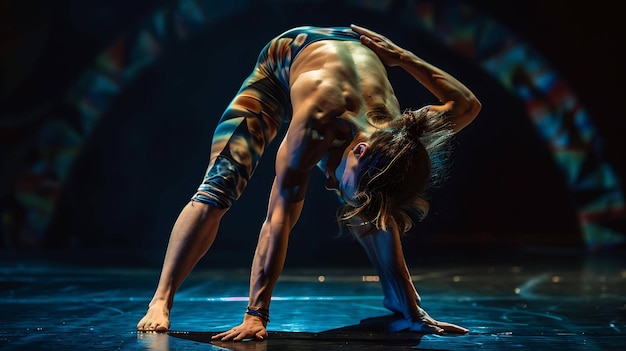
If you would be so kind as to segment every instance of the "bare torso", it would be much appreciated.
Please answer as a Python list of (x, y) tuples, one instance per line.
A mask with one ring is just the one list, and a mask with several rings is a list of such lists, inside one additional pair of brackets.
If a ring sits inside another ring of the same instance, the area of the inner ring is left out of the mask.
[(288, 132), (288, 144), (292, 146), (287, 161), (290, 167), (304, 170), (312, 168), (316, 165), (324, 171), (328, 179), (327, 187), (333, 188), (334, 171), (346, 148), (354, 142), (355, 137), (363, 136), (367, 137), (378, 128), (383, 127), (393, 118), (399, 118), (401, 114), (399, 104), (387, 76), (386, 68), (373, 51), (358, 42), (330, 40), (313, 43), (303, 50), (292, 64), (290, 72), (291, 98), (294, 113)]

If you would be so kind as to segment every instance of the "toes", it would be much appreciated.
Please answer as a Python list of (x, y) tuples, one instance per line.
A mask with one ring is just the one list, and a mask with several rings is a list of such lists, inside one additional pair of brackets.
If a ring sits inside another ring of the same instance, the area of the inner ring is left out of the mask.
[(140, 321), (137, 325), (136, 329), (139, 331), (146, 332), (164, 332), (168, 331), (169, 327), (168, 323), (159, 324), (161, 323), (155, 323)]

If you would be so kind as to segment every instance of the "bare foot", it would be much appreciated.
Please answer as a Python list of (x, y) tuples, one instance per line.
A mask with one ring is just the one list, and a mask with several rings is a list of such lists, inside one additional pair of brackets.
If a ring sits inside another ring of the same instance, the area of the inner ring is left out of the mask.
[(170, 326), (169, 315), (169, 309), (163, 304), (156, 303), (150, 305), (144, 317), (138, 322), (137, 327), (137, 331), (147, 331), (164, 332), (168, 331)]

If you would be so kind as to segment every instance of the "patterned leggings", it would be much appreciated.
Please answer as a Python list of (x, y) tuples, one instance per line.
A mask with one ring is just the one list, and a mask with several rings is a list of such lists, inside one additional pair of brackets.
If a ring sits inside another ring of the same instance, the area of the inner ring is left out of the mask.
[(266, 147), (276, 136), (282, 123), (291, 120), (292, 110), (289, 94), (289, 71), (291, 64), (301, 50), (311, 43), (320, 40), (344, 40), (359, 41), (358, 36), (348, 28), (332, 28), (298, 27), (285, 32), (268, 43), (261, 52), (253, 71), (244, 82), (240, 89), (223, 114), (214, 133), (211, 149), (210, 162), (202, 183), (191, 200), (209, 204), (219, 208), (228, 208), (240, 197), (248, 183)]

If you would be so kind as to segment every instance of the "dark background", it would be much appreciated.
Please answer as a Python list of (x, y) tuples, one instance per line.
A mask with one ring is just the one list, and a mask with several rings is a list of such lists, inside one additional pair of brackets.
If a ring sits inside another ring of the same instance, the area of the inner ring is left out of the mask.
[[(159, 265), (174, 220), (201, 180), (214, 124), (252, 67), (258, 51), (273, 36), (296, 25), (346, 25), (354, 22), (378, 31), (453, 74), (468, 85), (484, 103), (483, 112), (475, 122), (459, 134), (447, 182), (432, 192), (432, 213), (405, 240), (408, 260), (435, 252), (448, 252), (440, 256), (464, 254), (478, 247), (499, 250), (534, 247), (577, 248), (584, 247), (573, 200), (552, 157), (526, 115), (522, 102), (508, 93), (475, 63), (458, 55), (428, 35), (409, 34), (388, 14), (365, 11), (339, 1), (320, 1), (280, 7), (261, 0), (255, 10), (219, 19), (198, 35), (167, 50), (120, 93), (88, 139), (74, 164), (45, 237), (38, 245), (4, 245), (5, 253), (17, 252), (37, 257), (54, 250), (71, 250), (60, 259), (107, 252), (117, 260), (140, 265)], [(27, 117), (42, 109), (53, 109), (97, 56), (121, 36), (136, 29), (144, 18), (172, 1), (163, 0), (59, 1), (0, 1), (2, 46), (0, 50), (0, 116), (4, 122)], [(626, 185), (623, 97), (622, 12), (611, 2), (521, 1), (470, 1), (465, 2), (509, 28), (517, 38), (535, 48), (567, 83), (590, 114), (604, 143), (601, 154)], [(338, 238), (334, 216), (337, 203), (332, 193), (312, 184), (302, 217), (292, 236), (288, 260), (292, 265), (362, 262), (365, 258), (351, 238)], [(245, 194), (224, 219), (215, 246), (204, 262), (248, 265), (263, 216), (272, 174), (272, 151), (278, 146), (273, 144)], [(390, 74), (403, 107), (415, 107), (433, 100), (401, 72), (391, 69)]]

